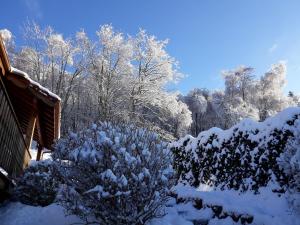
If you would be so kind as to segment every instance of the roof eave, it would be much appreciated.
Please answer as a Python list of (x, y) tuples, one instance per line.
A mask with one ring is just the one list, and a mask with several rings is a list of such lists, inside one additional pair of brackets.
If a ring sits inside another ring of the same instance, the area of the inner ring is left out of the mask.
[(2, 74), (5, 75), (10, 71), (10, 64), (7, 53), (5, 49), (4, 42), (0, 34), (0, 50), (2, 53), (1, 55), (0, 53), (0, 58), (1, 58), (0, 62), (0, 66), (2, 71)]

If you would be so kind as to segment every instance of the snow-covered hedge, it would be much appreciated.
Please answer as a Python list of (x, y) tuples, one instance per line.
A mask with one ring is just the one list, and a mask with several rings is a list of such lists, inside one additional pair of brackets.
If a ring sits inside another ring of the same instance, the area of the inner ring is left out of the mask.
[(60, 182), (56, 175), (56, 168), (51, 160), (42, 161), (36, 162), (26, 169), (23, 176), (17, 181), (16, 189), (14, 190), (16, 198), (23, 203), (31, 205), (36, 205), (45, 206), (50, 204), (54, 202), (58, 189), (59, 184)]
[(172, 183), (173, 170), (171, 165), (169, 152), (166, 143), (162, 142), (156, 134), (142, 129), (137, 129), (132, 126), (118, 126), (107, 123), (94, 124), (91, 128), (76, 134), (71, 134), (57, 143), (53, 157), (60, 171), (60, 177), (64, 182), (59, 193), (58, 198), (59, 203), (63, 205), (69, 214), (74, 214), (79, 216), (86, 221), (94, 220), (98, 224), (143, 224), (150, 219), (164, 213), (161, 209), (168, 197), (167, 195)]
[[(286, 191), (291, 183), (299, 176), (299, 171), (288, 174), (286, 169), (292, 160), (289, 160), (285, 163), (279, 162), (282, 157), (289, 158), (286, 155), (288, 146), (295, 142), (299, 135), (300, 125), (300, 108), (289, 108), (262, 122), (255, 122), (249, 119), (245, 119), (238, 124), (227, 130), (223, 130), (215, 128), (200, 133), (197, 138), (187, 136), (170, 145), (174, 155), (174, 168), (177, 172), (179, 181), (196, 187), (200, 184), (206, 184), (223, 189), (233, 189), (242, 191), (251, 190), (257, 191), (261, 187), (272, 183), (273, 190), (281, 192)], [(296, 157), (289, 156), (294, 162)]]
[(295, 133), (295, 138), (292, 139), (288, 141), (285, 150), (280, 156), (278, 160), (279, 166), (283, 169), (285, 174), (288, 178), (288, 190), (287, 188), (288, 194), (289, 194), (288, 199), (292, 207), (300, 214), (300, 130), (297, 130), (297, 133)]

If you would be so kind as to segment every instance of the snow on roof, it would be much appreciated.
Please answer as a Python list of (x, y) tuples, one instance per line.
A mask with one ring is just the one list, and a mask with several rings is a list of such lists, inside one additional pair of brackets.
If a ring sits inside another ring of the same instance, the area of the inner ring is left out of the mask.
[(38, 88), (40, 93), (47, 96), (50, 96), (55, 99), (59, 101), (61, 101), (61, 98), (57, 95), (52, 92), (48, 89), (44, 87), (37, 82), (32, 80), (27, 73), (26, 73), (11, 66), (11, 73), (12, 73), (16, 75), (22, 76), (24, 78), (29, 81), (31, 87), (36, 87)]

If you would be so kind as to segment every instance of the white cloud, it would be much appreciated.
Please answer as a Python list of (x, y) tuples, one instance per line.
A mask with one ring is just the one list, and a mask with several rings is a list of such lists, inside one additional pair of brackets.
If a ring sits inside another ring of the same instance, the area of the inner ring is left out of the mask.
[(272, 45), (269, 49), (269, 53), (273, 53), (278, 47), (278, 43), (277, 45), (276, 43)]
[(39, 0), (24, 0), (24, 2), (27, 8), (31, 14), (33, 14), (34, 17), (38, 19), (41, 19), (43, 15), (42, 12), (40, 5), (40, 4)]

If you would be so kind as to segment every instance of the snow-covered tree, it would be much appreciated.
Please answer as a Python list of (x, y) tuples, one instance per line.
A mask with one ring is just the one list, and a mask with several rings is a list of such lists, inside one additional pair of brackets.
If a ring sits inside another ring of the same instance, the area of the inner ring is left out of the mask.
[(103, 25), (97, 32), (100, 41), (96, 45), (97, 47), (94, 55), (91, 55), (89, 70), (93, 80), (95, 93), (97, 102), (97, 109), (99, 114), (99, 118), (103, 120), (110, 120), (115, 117), (119, 118), (124, 116), (124, 111), (121, 106), (124, 102), (124, 95), (128, 94), (124, 92), (124, 86), (126, 82), (126, 77), (129, 73), (131, 69), (130, 60), (132, 56), (132, 47), (128, 41), (125, 38), (123, 34), (115, 31), (111, 25)]
[(253, 84), (254, 82), (253, 77), (254, 77), (252, 73), (254, 69), (250, 67), (240, 66), (234, 70), (224, 71), (222, 73), (225, 83), (225, 91), (226, 95), (230, 98), (233, 98), (237, 96), (242, 98), (243, 102), (250, 98), (251, 92), (253, 89)]
[(62, 34), (56, 33), (50, 26), (43, 29), (35, 23), (28, 23), (24, 29), (24, 34), (26, 46), (23, 47), (17, 55), (13, 65), (22, 70), (28, 73), (31, 78), (37, 81), (62, 98), (62, 125), (63, 132), (64, 134), (70, 125), (68, 122), (69, 117), (68, 115), (71, 111), (71, 97), (74, 92), (75, 86), (79, 84), (80, 78), (83, 68), (81, 63), (83, 59), (82, 58), (81, 49), (79, 43), (69, 38), (64, 38)]
[(200, 111), (195, 97), (195, 93), (202, 96), (201, 89), (192, 90), (192, 91), (182, 98), (192, 112), (193, 118), (192, 133), (196, 135), (201, 131), (209, 128), (215, 126), (225, 129), (230, 127), (237, 123), (244, 118), (249, 118), (262, 121), (268, 117), (276, 113), (289, 106), (295, 106), (299, 105), (299, 97), (291, 92), (287, 97), (283, 91), (284, 84), (286, 83), (286, 65), (282, 61), (272, 66), (270, 70), (259, 79), (255, 79), (253, 73), (253, 68), (250, 67), (240, 66), (235, 69), (222, 72), (222, 77), (224, 78), (225, 90), (218, 90), (204, 95), (206, 102), (206, 112), (205, 107), (201, 107), (204, 111)]
[(288, 105), (295, 106), (300, 106), (300, 96), (296, 94), (293, 93), (295, 92), (289, 91), (288, 96)]
[(1, 37), (5, 44), (5, 45), (9, 43), (13, 40), (13, 36), (11, 32), (12, 31), (10, 31), (7, 29), (1, 29), (0, 32)]
[(176, 81), (180, 75), (177, 71), (177, 63), (166, 51), (167, 40), (163, 41), (157, 40), (155, 36), (149, 35), (142, 29), (134, 38), (131, 38), (131, 42), (134, 50), (133, 58), (130, 64), (134, 65), (129, 84), (129, 94), (130, 116), (131, 119), (137, 119), (143, 116), (145, 109), (153, 107), (157, 108), (159, 107), (163, 108), (167, 106), (162, 104), (167, 94), (164, 90), (166, 84)]
[(213, 93), (212, 98), (213, 106), (220, 122), (221, 126), (221, 128), (226, 128), (226, 129), (232, 126), (240, 121), (245, 118), (251, 118), (255, 120), (259, 119), (258, 118), (258, 112), (255, 107), (254, 107), (249, 103), (245, 102), (241, 97), (236, 96), (232, 98), (230, 98), (222, 91), (217, 91)]
[[(182, 109), (177, 107), (178, 103), (177, 94), (165, 91), (165, 87), (169, 82), (173, 82), (178, 79), (177, 64), (173, 58), (169, 56), (165, 49), (167, 42), (158, 40), (153, 36), (148, 35), (145, 31), (141, 30), (136, 36), (126, 37), (121, 33), (114, 30), (112, 26), (108, 25), (104, 25), (98, 30), (99, 42), (95, 46), (91, 52), (88, 67), (88, 73), (90, 74), (96, 99), (96, 101), (100, 120), (120, 120), (137, 124), (144, 126), (152, 123), (154, 126), (158, 126), (172, 132), (172, 128), (168, 128), (166, 121), (170, 121), (172, 115), (174, 120), (179, 113), (182, 114)], [(188, 126), (191, 124), (185, 124), (180, 127)], [(186, 116), (189, 116), (188, 112), (184, 111)], [(187, 119), (182, 122), (188, 122)]]
[(6, 51), (7, 49), (8, 54), (11, 59), (14, 59), (15, 48), (14, 37), (11, 31), (7, 29), (0, 29), (0, 35), (5, 45)]
[(252, 93), (254, 89), (254, 82), (252, 73), (254, 68), (249, 67), (241, 66), (231, 71), (225, 71), (222, 73), (224, 78), (225, 84), (225, 90), (223, 98), (218, 100), (222, 100), (222, 104), (218, 103), (219, 107), (223, 107), (223, 112), (225, 115), (224, 120), (225, 118), (224, 124), (225, 128), (228, 128), (241, 120), (241, 119), (249, 117), (249, 118), (258, 119), (257, 111), (253, 105), (251, 100), (253, 95)]
[(199, 134), (198, 133), (206, 128), (205, 123), (209, 122), (204, 120), (208, 119), (204, 117), (208, 116), (206, 114), (206, 113), (208, 109), (209, 101), (209, 91), (204, 89), (192, 89), (187, 95), (183, 97), (183, 101), (187, 104), (190, 111), (192, 112), (193, 122), (191, 129), (192, 132), (195, 136)]
[(262, 121), (268, 117), (278, 112), (287, 107), (287, 98), (283, 92), (283, 88), (286, 83), (286, 66), (284, 62), (278, 62), (280, 63), (272, 65), (269, 71), (262, 76), (259, 82), (256, 87), (256, 91), (257, 95), (256, 98), (257, 100), (256, 105), (259, 111), (259, 119)]
[[(166, 123), (170, 126), (172, 127), (168, 128), (174, 135), (177, 138), (181, 137), (188, 133), (189, 130), (192, 123), (192, 117), (191, 112), (186, 104), (182, 101), (178, 100), (178, 96), (176, 93), (171, 99), (169, 95), (169, 101), (163, 102), (164, 104), (168, 106), (165, 115), (163, 116), (167, 118), (167, 119)], [(168, 98), (163, 98), (166, 99)]]

